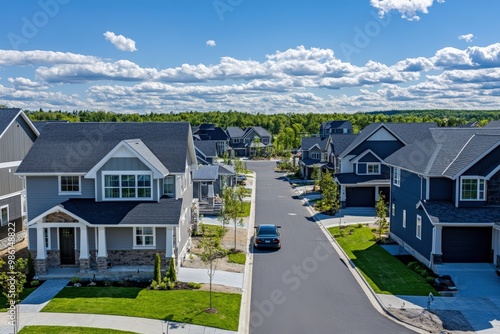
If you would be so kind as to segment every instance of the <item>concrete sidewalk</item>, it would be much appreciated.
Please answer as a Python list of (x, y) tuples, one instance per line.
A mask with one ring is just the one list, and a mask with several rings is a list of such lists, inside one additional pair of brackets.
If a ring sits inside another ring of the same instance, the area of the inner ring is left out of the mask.
[[(213, 284), (217, 284), (239, 288), (243, 288), (243, 283), (244, 273), (240, 273), (216, 270), (212, 281)], [(178, 273), (178, 280), (184, 282), (209, 283), (209, 277), (206, 269), (193, 268), (181, 267)]]
[(21, 327), (39, 325), (56, 326), (70, 326), (79, 327), (106, 328), (127, 331), (132, 331), (137, 333), (150, 334), (158, 333), (159, 334), (167, 333), (172, 334), (195, 334), (199, 333), (212, 334), (234, 334), (237, 332), (214, 328), (183, 323), (169, 322), (158, 320), (134, 317), (115, 316), (107, 315), (83, 314), (59, 313), (34, 313), (22, 314), (20, 320)]

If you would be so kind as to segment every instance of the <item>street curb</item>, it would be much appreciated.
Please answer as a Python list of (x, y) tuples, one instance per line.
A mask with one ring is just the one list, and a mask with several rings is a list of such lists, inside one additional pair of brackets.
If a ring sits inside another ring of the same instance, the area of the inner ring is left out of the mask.
[(365, 293), (370, 302), (378, 312), (405, 327), (419, 333), (423, 334), (429, 332), (404, 321), (400, 319), (389, 311), (385, 305), (374, 291), (361, 273), (332, 235), (329, 232), (320, 219), (316, 217), (316, 211), (312, 208), (308, 202), (304, 200), (300, 193), (295, 189), (294, 189), (296, 193), (307, 206), (312, 214), (313, 218), (344, 263)]
[(250, 242), (253, 233), (255, 221), (255, 208), (256, 186), (257, 181), (255, 172), (253, 172), (253, 178), (254, 180), (252, 188), (251, 205), (249, 220), (247, 228), (247, 238), (246, 259), (244, 273), (240, 312), (238, 331), (239, 334), (249, 334), (251, 300), (252, 282), (253, 256), (253, 252), (251, 252), (252, 246)]

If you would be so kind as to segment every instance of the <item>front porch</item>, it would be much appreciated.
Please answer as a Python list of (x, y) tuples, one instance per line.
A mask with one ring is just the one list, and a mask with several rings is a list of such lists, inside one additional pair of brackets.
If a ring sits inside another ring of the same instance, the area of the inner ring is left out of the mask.
[(62, 267), (54, 268), (48, 268), (45, 274), (40, 274), (36, 276), (38, 280), (57, 279), (70, 279), (77, 277), (84, 281), (89, 281), (93, 280), (100, 281), (118, 281), (123, 280), (146, 281), (152, 279), (154, 270), (154, 266), (145, 265), (113, 266), (104, 271), (90, 269), (82, 272), (79, 268)]

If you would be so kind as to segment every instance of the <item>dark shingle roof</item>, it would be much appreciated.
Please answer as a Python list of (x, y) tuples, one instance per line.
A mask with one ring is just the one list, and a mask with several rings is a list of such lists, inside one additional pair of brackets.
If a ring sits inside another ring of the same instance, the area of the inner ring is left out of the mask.
[(382, 174), (378, 175), (360, 175), (353, 173), (340, 173), (335, 175), (340, 184), (358, 184), (358, 185), (362, 184), (366, 185), (373, 184), (385, 184), (389, 185), (390, 183), (389, 175)]
[(216, 165), (202, 165), (204, 166), (200, 166), (197, 170), (193, 170), (192, 175), (192, 179), (195, 181), (216, 180), (218, 179), (218, 175), (219, 167)]
[(229, 138), (228, 137), (227, 133), (221, 128), (220, 127), (216, 127), (212, 124), (203, 124), (198, 127), (193, 128), (193, 134), (201, 140), (203, 141), (206, 140), (210, 140), (225, 141)]
[(490, 207), (486, 206), (477, 208), (478, 207), (470, 208), (456, 207), (451, 203), (434, 201), (436, 202), (428, 201), (426, 203), (422, 203), (423, 206), (433, 222), (462, 223), (492, 223), (500, 221), (500, 207)]
[(323, 122), (320, 126), (320, 130), (326, 130), (339, 128), (343, 128), (352, 129), (352, 124), (350, 121), (342, 120), (333, 120), (335, 121), (331, 121)]
[(424, 140), (402, 148), (391, 155), (384, 160), (387, 164), (395, 166), (415, 172), (419, 174), (430, 176), (446, 176), (452, 178), (466, 167), (482, 156), (486, 152), (500, 144), (500, 130), (492, 128), (436, 128), (430, 130), (430, 136)]
[(140, 139), (167, 169), (172, 173), (181, 173), (185, 172), (186, 156), (189, 152), (192, 139), (190, 124), (186, 122), (158, 123), (47, 123), (43, 132), (34, 144), (17, 170), (17, 173), (86, 173), (91, 169), (122, 140), (133, 139)]
[(302, 151), (306, 151), (311, 149), (313, 146), (318, 145), (320, 150), (324, 150), (326, 149), (327, 139), (323, 139), (319, 137), (303, 137), (301, 140), (301, 147)]
[(197, 149), (206, 157), (216, 157), (217, 155), (217, 141), (208, 140), (206, 141), (194, 141), (194, 144)]
[(181, 215), (182, 203), (182, 199), (166, 198), (161, 198), (159, 202), (120, 201), (113, 201), (97, 202), (93, 199), (71, 199), (59, 204), (61, 207), (92, 224), (99, 225), (107, 224), (118, 225), (129, 225), (178, 224)]
[(356, 134), (332, 134), (330, 136), (333, 147), (333, 151), (335, 155), (336, 156), (340, 155), (340, 153), (344, 151), (355, 139), (358, 135)]
[(261, 137), (271, 137), (271, 135), (267, 130), (260, 126), (255, 126), (246, 130), (249, 131), (252, 129)]
[(17, 108), (6, 108), (4, 109), (0, 109), (0, 138), (4, 132), (21, 111), (21, 109)]
[(495, 121), (491, 121), (484, 126), (486, 128), (500, 128), (500, 120), (493, 120)]
[(410, 144), (417, 141), (422, 141), (429, 137), (429, 129), (438, 127), (436, 123), (373, 123), (366, 126), (353, 141), (341, 154), (342, 157), (346, 155), (356, 147), (376, 132), (380, 127), (384, 127), (392, 133), (406, 145)]
[(226, 130), (226, 132), (230, 138), (238, 138), (243, 137), (245, 133), (241, 128), (237, 127), (228, 127)]

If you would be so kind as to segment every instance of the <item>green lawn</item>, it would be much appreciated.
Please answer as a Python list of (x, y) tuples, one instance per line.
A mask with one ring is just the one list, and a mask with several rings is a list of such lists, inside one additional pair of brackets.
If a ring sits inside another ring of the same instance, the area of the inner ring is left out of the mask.
[[(5, 312), (7, 309), (7, 298), (2, 294), (4, 293), (0, 293), (0, 312)], [(24, 288), (20, 295), (21, 302), (24, 299), (36, 289), (37, 288)]]
[(136, 332), (123, 331), (117, 330), (96, 328), (82, 327), (56, 326), (27, 326), (17, 333), (22, 334), (135, 334)]
[(209, 292), (196, 290), (153, 290), (137, 288), (107, 287), (85, 287), (73, 288), (69, 287), (64, 289), (41, 311), (50, 312), (105, 314), (140, 317), (181, 322), (220, 328), (237, 331), (238, 325), (241, 295), (226, 293), (212, 293), (213, 307), (219, 310), (217, 314), (206, 313), (205, 309), (209, 307)]
[(228, 255), (228, 261), (232, 263), (243, 264), (245, 264), (246, 260), (246, 254), (244, 253), (231, 253), (229, 254)]
[(243, 208), (241, 212), (241, 217), (249, 217), (250, 213), (251, 203), (246, 201), (242, 203)]
[[(364, 276), (376, 293), (399, 295), (413, 295), (426, 296), (431, 292), (435, 295), (439, 295), (435, 289), (424, 280), (420, 275), (409, 269), (400, 261), (386, 251), (375, 242), (372, 231), (368, 227), (354, 228), (351, 235), (347, 234), (350, 229), (344, 229), (345, 237), (336, 237), (337, 241)], [(339, 235), (339, 227), (333, 227), (328, 229), (332, 235)]]

